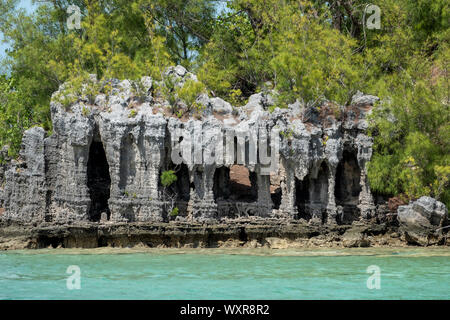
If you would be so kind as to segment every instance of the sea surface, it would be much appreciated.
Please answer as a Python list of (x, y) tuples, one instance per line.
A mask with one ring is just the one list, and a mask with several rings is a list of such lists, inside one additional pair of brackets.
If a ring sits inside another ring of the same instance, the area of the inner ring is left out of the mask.
[(97, 249), (55, 249), (8, 251), (0, 253), (0, 299), (200, 299), (450, 299), (450, 248), (392, 248), (296, 250), (244, 249), (126, 249), (101, 248)]

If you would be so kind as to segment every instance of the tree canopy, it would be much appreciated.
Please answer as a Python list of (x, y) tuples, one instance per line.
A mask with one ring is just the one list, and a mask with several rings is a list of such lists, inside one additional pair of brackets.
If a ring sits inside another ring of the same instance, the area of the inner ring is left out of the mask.
[[(51, 131), (49, 104), (51, 95), (65, 82), (80, 83), (87, 80), (90, 74), (96, 74), (98, 79), (120, 78), (137, 79), (145, 75), (161, 80), (163, 71), (170, 65), (181, 64), (197, 75), (203, 86), (213, 95), (220, 96), (239, 106), (252, 94), (269, 89), (277, 91), (277, 107), (284, 107), (297, 99), (310, 106), (318, 106), (325, 99), (346, 105), (357, 90), (380, 97), (380, 102), (375, 108), (370, 120), (370, 131), (375, 141), (373, 158), (369, 165), (370, 185), (375, 192), (386, 195), (404, 195), (407, 199), (429, 194), (450, 205), (450, 121), (449, 102), (450, 92), (448, 69), (450, 57), (449, 2), (445, 0), (378, 0), (370, 3), (362, 0), (327, 1), (323, 0), (80, 0), (57, 0), (38, 2), (36, 11), (29, 15), (22, 9), (16, 9), (18, 0), (0, 0), (0, 30), (10, 48), (1, 63), (5, 73), (0, 78), (0, 144), (9, 146), (10, 156), (16, 156), (23, 131), (37, 124)], [(66, 22), (69, 16), (66, 9), (71, 5), (79, 6), (81, 14), (81, 29), (69, 30)], [(373, 13), (366, 10), (370, 4), (379, 6), (381, 20), (379, 29), (368, 29), (367, 21)], [(192, 92), (184, 92), (185, 96), (192, 98)]]

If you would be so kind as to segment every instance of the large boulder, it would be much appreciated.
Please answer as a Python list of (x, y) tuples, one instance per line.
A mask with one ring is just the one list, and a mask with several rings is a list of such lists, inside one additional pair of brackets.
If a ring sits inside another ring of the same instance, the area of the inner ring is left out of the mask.
[(223, 115), (230, 114), (232, 113), (233, 109), (231, 104), (218, 97), (213, 97), (215, 98), (211, 98), (210, 101), (212, 105), (213, 111)]
[(354, 105), (374, 105), (376, 102), (380, 100), (379, 97), (378, 97), (371, 95), (366, 95), (363, 93), (359, 91), (352, 97), (352, 101), (351, 104)]
[(441, 229), (446, 226), (448, 222), (448, 210), (444, 204), (431, 197), (424, 196), (419, 199), (407, 205), (399, 206), (397, 212), (400, 225), (400, 229), (407, 242), (412, 244), (427, 245), (431, 245), (439, 243), (442, 239), (442, 232), (446, 229)]
[(370, 247), (370, 240), (366, 238), (368, 237), (366, 235), (360, 227), (356, 226), (348, 230), (343, 234), (342, 238), (342, 242), (343, 246), (348, 248), (357, 247)]

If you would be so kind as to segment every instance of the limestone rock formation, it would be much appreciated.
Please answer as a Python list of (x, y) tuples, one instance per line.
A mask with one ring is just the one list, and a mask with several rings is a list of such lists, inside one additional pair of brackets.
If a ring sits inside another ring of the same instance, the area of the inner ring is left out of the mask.
[[(80, 97), (77, 102), (66, 108), (54, 98), (51, 104), (53, 133), (48, 137), (42, 128), (33, 128), (25, 132), (20, 160), (9, 167), (5, 174), (5, 183), (1, 192), (6, 212), (2, 215), (5, 219), (24, 221), (48, 221), (66, 223), (77, 221), (110, 221), (115, 222), (168, 221), (171, 217), (160, 180), (161, 172), (173, 169), (179, 179), (169, 188), (178, 209), (178, 220), (202, 221), (251, 216), (303, 219), (315, 224), (350, 224), (356, 220), (372, 218), (375, 208), (367, 179), (366, 165), (372, 154), (372, 139), (366, 135), (367, 123), (365, 119), (377, 97), (360, 95), (353, 98), (353, 105), (343, 107), (328, 101), (317, 107), (305, 106), (298, 101), (285, 109), (268, 110), (276, 98), (273, 92), (254, 94), (243, 107), (235, 107), (221, 99), (203, 94), (196, 100), (205, 107), (201, 117), (178, 117), (170, 112), (169, 102), (155, 90), (161, 84), (145, 76), (138, 87), (142, 88), (138, 95), (134, 90), (136, 82), (111, 80), (109, 94), (100, 94), (92, 100)], [(178, 66), (165, 72), (176, 79), (176, 86), (182, 86), (187, 79), (196, 80), (195, 75)], [(239, 180), (232, 176), (235, 171), (248, 176)], [(279, 138), (279, 153), (272, 145)], [(207, 154), (214, 154), (216, 161), (208, 161)], [(233, 170), (239, 164), (243, 170)], [(247, 186), (238, 181), (248, 181)]]
[(448, 224), (448, 210), (444, 204), (430, 197), (424, 196), (407, 205), (398, 207), (398, 219), (400, 223), (400, 229), (409, 243), (424, 245), (435, 244), (442, 239), (438, 236), (442, 233), (443, 228)]

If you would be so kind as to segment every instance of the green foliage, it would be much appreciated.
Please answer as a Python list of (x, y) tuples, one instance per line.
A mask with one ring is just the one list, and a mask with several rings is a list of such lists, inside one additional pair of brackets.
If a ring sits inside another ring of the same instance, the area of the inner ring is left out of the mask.
[(177, 181), (177, 177), (175, 173), (175, 171), (171, 170), (165, 170), (167, 171), (163, 171), (161, 175), (161, 183), (164, 187), (168, 187)]
[(205, 107), (197, 102), (196, 101), (199, 95), (205, 92), (205, 86), (200, 82), (189, 79), (185, 82), (183, 86), (176, 89), (176, 93), (177, 97), (185, 103), (187, 108), (187, 112), (190, 112), (192, 110), (200, 111)]
[(145, 97), (147, 94), (146, 90), (142, 82), (140, 81), (133, 81), (131, 87), (131, 91), (134, 97), (138, 99), (138, 100), (142, 102), (142, 101)]
[(172, 76), (168, 76), (163, 78), (162, 83), (159, 84), (158, 89), (157, 89), (160, 95), (168, 102), (171, 109), (172, 109), (172, 113), (176, 113), (177, 109), (178, 110), (176, 93), (175, 88), (175, 80)]
[(178, 215), (179, 210), (176, 206), (176, 201), (177, 193), (172, 190), (170, 186), (177, 181), (177, 177), (174, 170), (167, 170), (162, 172), (160, 177), (161, 183), (163, 187), (161, 195), (164, 203), (165, 212), (169, 214), (169, 216), (174, 217)]
[(175, 207), (175, 209), (174, 207), (170, 213), (170, 216), (174, 217), (178, 216), (179, 212), (179, 208), (177, 207)]
[[(13, 91), (6, 101), (8, 105), (0, 107), (10, 110), (17, 110), (15, 116), (9, 115), (8, 124), (1, 134), (0, 143), (11, 145), (11, 152), (15, 154), (20, 146), (20, 135), (32, 124), (42, 125), (46, 130), (51, 130), (50, 110), (49, 105), (51, 96), (64, 82), (68, 83), (59, 95), (55, 97), (64, 107), (69, 108), (77, 99), (82, 92), (90, 103), (100, 89), (89, 84), (90, 74), (95, 74), (100, 83), (109, 78), (130, 79), (137, 79), (143, 75), (149, 75), (156, 79), (161, 78), (162, 71), (177, 60), (172, 59), (165, 44), (166, 40), (156, 25), (157, 21), (153, 11), (143, 8), (151, 1), (135, 0), (130, 1), (120, 0), (103, 1), (65, 0), (36, 3), (37, 8), (34, 13), (28, 14), (22, 9), (18, 9), (18, 0), (1, 0), (0, 5), (0, 30), (4, 39), (11, 47), (6, 58), (1, 61), (4, 70), (8, 70), (6, 78), (14, 82)], [(68, 16), (66, 11), (70, 4), (81, 7), (82, 19), (82, 30), (68, 30), (66, 23)], [(11, 122), (20, 115), (14, 124)], [(169, 5), (169, 1), (160, 1)]]
[(433, 194), (436, 198), (440, 199), (448, 205), (450, 202), (450, 193), (448, 189), (450, 188), (450, 165), (444, 166), (435, 166), (434, 171), (436, 176), (436, 180), (434, 182), (432, 186), (432, 190)]
[(240, 90), (246, 96), (250, 95), (256, 87), (253, 77), (257, 74), (258, 70), (250, 71), (255, 64), (250, 65), (245, 49), (250, 48), (255, 38), (252, 29), (250, 22), (244, 11), (239, 10), (233, 3), (227, 4), (229, 10), (218, 16), (214, 23), (213, 29), (213, 33), (209, 42), (200, 50), (201, 54), (201, 66), (197, 73), (199, 80), (206, 84), (208, 88), (212, 90), (215, 95), (224, 97), (228, 96), (231, 90)]
[(408, 0), (406, 3), (408, 11), (411, 17), (413, 28), (415, 32), (414, 39), (421, 41), (428, 41), (430, 40), (434, 42), (443, 39), (448, 35), (450, 23), (450, 5), (448, 1), (444, 0), (435, 0), (431, 1), (423, 0)]
[(231, 89), (230, 92), (230, 98), (229, 96), (230, 102), (231, 104), (236, 106), (245, 104), (245, 99), (242, 94), (242, 91), (239, 89)]
[(294, 132), (292, 128), (290, 128), (285, 131), (280, 131), (280, 135), (285, 139), (292, 139)]
[(188, 68), (193, 64), (196, 53), (210, 38), (217, 2), (213, 0), (143, 0), (139, 4), (140, 8), (145, 8), (146, 13), (151, 15), (155, 22), (155, 33), (164, 39), (164, 47), (167, 51), (169, 55), (177, 64), (181, 64)]
[(128, 117), (131, 118), (135, 118), (137, 114), (137, 111), (133, 109), (131, 110), (130, 111)]
[(180, 118), (185, 114), (189, 114), (193, 111), (198, 114), (202, 112), (204, 108), (204, 106), (196, 101), (200, 94), (205, 93), (206, 91), (204, 84), (198, 81), (190, 79), (186, 80), (183, 86), (176, 85), (176, 79), (172, 76), (166, 76), (158, 87), (159, 94), (169, 103), (169, 107), (174, 115)]
[(326, 23), (326, 16), (314, 18), (311, 10), (300, 11), (296, 2), (274, 0), (263, 2), (256, 0), (231, 1), (228, 11), (218, 18), (212, 39), (202, 52), (202, 66), (199, 71), (199, 79), (206, 83), (217, 95), (230, 96), (231, 89), (239, 90), (246, 96), (263, 87), (267, 81), (273, 82), (273, 86), (279, 93), (280, 103), (294, 102), (296, 95), (313, 104), (324, 97), (343, 103), (347, 102), (354, 91), (359, 78), (359, 70), (354, 67), (360, 58), (352, 54), (356, 44), (354, 40), (341, 34)]
[[(59, 102), (68, 111), (72, 104), (76, 103), (79, 99), (85, 100), (88, 104), (93, 104), (96, 96), (101, 92), (100, 83), (90, 75), (86, 73), (80, 73), (79, 75), (75, 76), (66, 82), (60, 90), (55, 94), (54, 99), (55, 102)], [(84, 108), (83, 113), (84, 115)]]
[(30, 105), (25, 104), (24, 101), (27, 97), (27, 94), (22, 92), (22, 88), (19, 87), (13, 78), (7, 79), (1, 76), (0, 81), (0, 146), (9, 145), (8, 154), (11, 157), (16, 157), (20, 147), (23, 131), (31, 127), (35, 124), (33, 120), (35, 112)]
[(82, 112), (83, 116), (88, 117), (90, 113), (90, 109), (84, 106), (83, 105)]
[(447, 68), (437, 60), (433, 62), (418, 57), (412, 61), (411, 66), (407, 69), (385, 78), (385, 82), (379, 88), (379, 95), (383, 98), (383, 102), (374, 112), (372, 119), (372, 134), (375, 140), (373, 158), (369, 166), (369, 177), (372, 189), (381, 193), (394, 194), (404, 193), (411, 198), (417, 198), (423, 195), (433, 196), (445, 202), (449, 206), (448, 172), (447, 168), (450, 164), (450, 137), (449, 86), (448, 79), (435, 76), (434, 72)]

